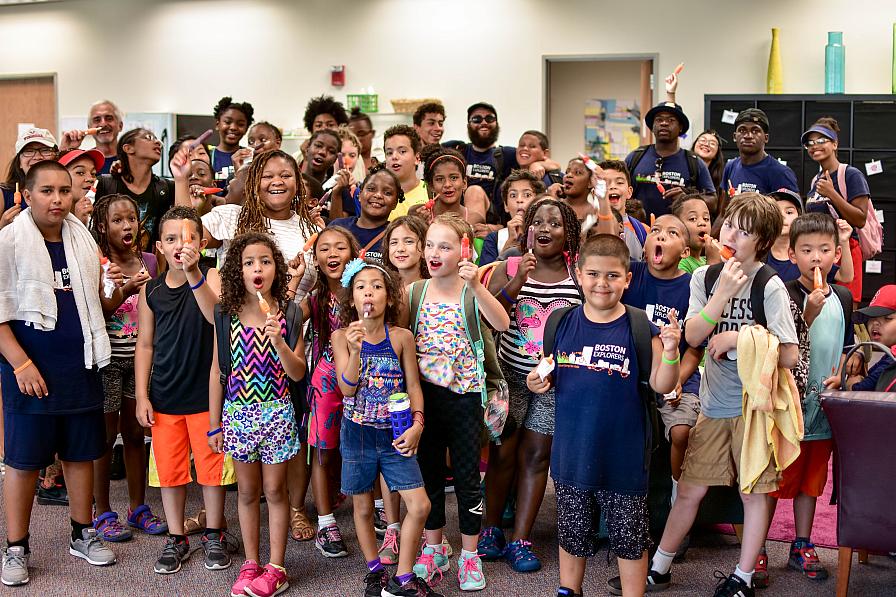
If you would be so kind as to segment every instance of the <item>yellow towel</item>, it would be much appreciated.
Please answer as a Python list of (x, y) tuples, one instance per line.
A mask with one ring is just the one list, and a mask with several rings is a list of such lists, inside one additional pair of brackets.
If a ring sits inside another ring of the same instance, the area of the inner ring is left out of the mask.
[(804, 434), (804, 425), (798, 392), (791, 371), (778, 365), (779, 353), (779, 339), (761, 326), (756, 325), (740, 329), (737, 347), (738, 372), (743, 388), (743, 407), (744, 427), (743, 444), (740, 461), (740, 490), (745, 493), (750, 492), (774, 456), (776, 470), (781, 471), (791, 464), (800, 454), (800, 443)]

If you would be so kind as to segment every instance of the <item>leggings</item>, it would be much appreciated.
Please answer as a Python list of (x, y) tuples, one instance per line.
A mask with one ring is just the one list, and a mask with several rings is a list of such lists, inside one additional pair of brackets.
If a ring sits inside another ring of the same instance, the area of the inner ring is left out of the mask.
[(446, 524), (445, 505), (446, 448), (450, 454), (457, 500), (460, 532), (465, 535), (476, 535), (480, 532), (483, 508), (483, 502), (480, 487), (479, 466), (483, 412), (480, 392), (457, 394), (445, 388), (421, 381), (424, 398), (426, 424), (420, 440), (417, 456), (427, 494), (432, 506), (424, 527), (429, 530), (438, 530)]

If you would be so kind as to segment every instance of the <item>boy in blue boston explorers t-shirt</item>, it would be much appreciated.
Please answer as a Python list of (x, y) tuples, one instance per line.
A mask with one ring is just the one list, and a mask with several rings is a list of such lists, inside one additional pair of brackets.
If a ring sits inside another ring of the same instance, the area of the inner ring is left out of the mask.
[(552, 353), (557, 369), (543, 380), (535, 369), (526, 377), (529, 390), (540, 394), (556, 386), (555, 432), (550, 467), (557, 494), (561, 573), (559, 595), (580, 595), (587, 557), (596, 554), (600, 510), (606, 513), (611, 549), (618, 555), (622, 582), (628, 591), (642, 590), (646, 579), (649, 539), (646, 501), (648, 474), (647, 438), (651, 432), (645, 405), (639, 393), (639, 370), (649, 366), (651, 387), (659, 393), (672, 392), (678, 383), (680, 330), (675, 312), (670, 313), (673, 323), (660, 329), (646, 321), (652, 336), (652, 363), (638, 363), (632, 317), (647, 317), (641, 310), (629, 310), (619, 302), (631, 279), (628, 248), (617, 235), (598, 235), (585, 243), (579, 253), (576, 272), (586, 303), (566, 313), (557, 325)]

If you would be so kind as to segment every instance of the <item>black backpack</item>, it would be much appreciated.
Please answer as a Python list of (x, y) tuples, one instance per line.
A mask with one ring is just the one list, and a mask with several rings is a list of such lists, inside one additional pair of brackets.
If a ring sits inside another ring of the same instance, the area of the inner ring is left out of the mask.
[[(624, 305), (629, 319), (631, 332), (634, 342), (639, 371), (638, 384), (638, 392), (644, 406), (648, 422), (645, 435), (645, 468), (649, 467), (650, 455), (655, 446), (655, 438), (660, 438), (656, 393), (650, 386), (653, 354), (650, 322), (645, 311), (628, 305)], [(543, 339), (543, 355), (549, 355), (554, 353), (556, 332), (561, 321), (568, 313), (581, 305), (575, 305), (554, 310), (549, 316), (544, 326)]]
[[(232, 360), (230, 337), (230, 329), (231, 315), (223, 314), (220, 303), (214, 306), (214, 319), (218, 361), (220, 372), (220, 382), (226, 388), (228, 376), (231, 372)], [(285, 315), (287, 336), (286, 341), (290, 349), (295, 349), (302, 331), (302, 310), (294, 301), (289, 301)], [(305, 384), (300, 380), (294, 380), (288, 378), (290, 393), (294, 404), (301, 404), (305, 395)]]
[[(688, 175), (689, 173), (688, 183), (686, 186), (698, 188), (699, 174), (698, 156), (688, 149), (684, 149), (685, 154), (688, 165)], [(653, 145), (643, 145), (634, 150), (630, 155), (630, 163), (628, 166), (629, 171), (634, 178), (635, 169), (648, 150)]]
[[(765, 312), (764, 297), (765, 288), (770, 280), (774, 277), (778, 275), (775, 269), (764, 263), (756, 273), (751, 285), (750, 296), (751, 305), (755, 323), (767, 328), (767, 321)], [(704, 283), (705, 294), (708, 299), (714, 286), (720, 275), (724, 264), (719, 263), (708, 266), (705, 274)]]

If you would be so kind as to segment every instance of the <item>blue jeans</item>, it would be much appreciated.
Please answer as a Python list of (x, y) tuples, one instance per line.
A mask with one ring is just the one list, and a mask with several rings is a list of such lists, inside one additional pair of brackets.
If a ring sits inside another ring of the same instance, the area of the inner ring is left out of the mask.
[(400, 455), (392, 445), (392, 429), (380, 429), (355, 423), (343, 417), (340, 435), (340, 449), (342, 457), (342, 470), (341, 474), (342, 492), (347, 495), (356, 495), (372, 492), (376, 483), (377, 473), (381, 471), (390, 491), (400, 491), (418, 488), (424, 485), (416, 455), (408, 457)]

